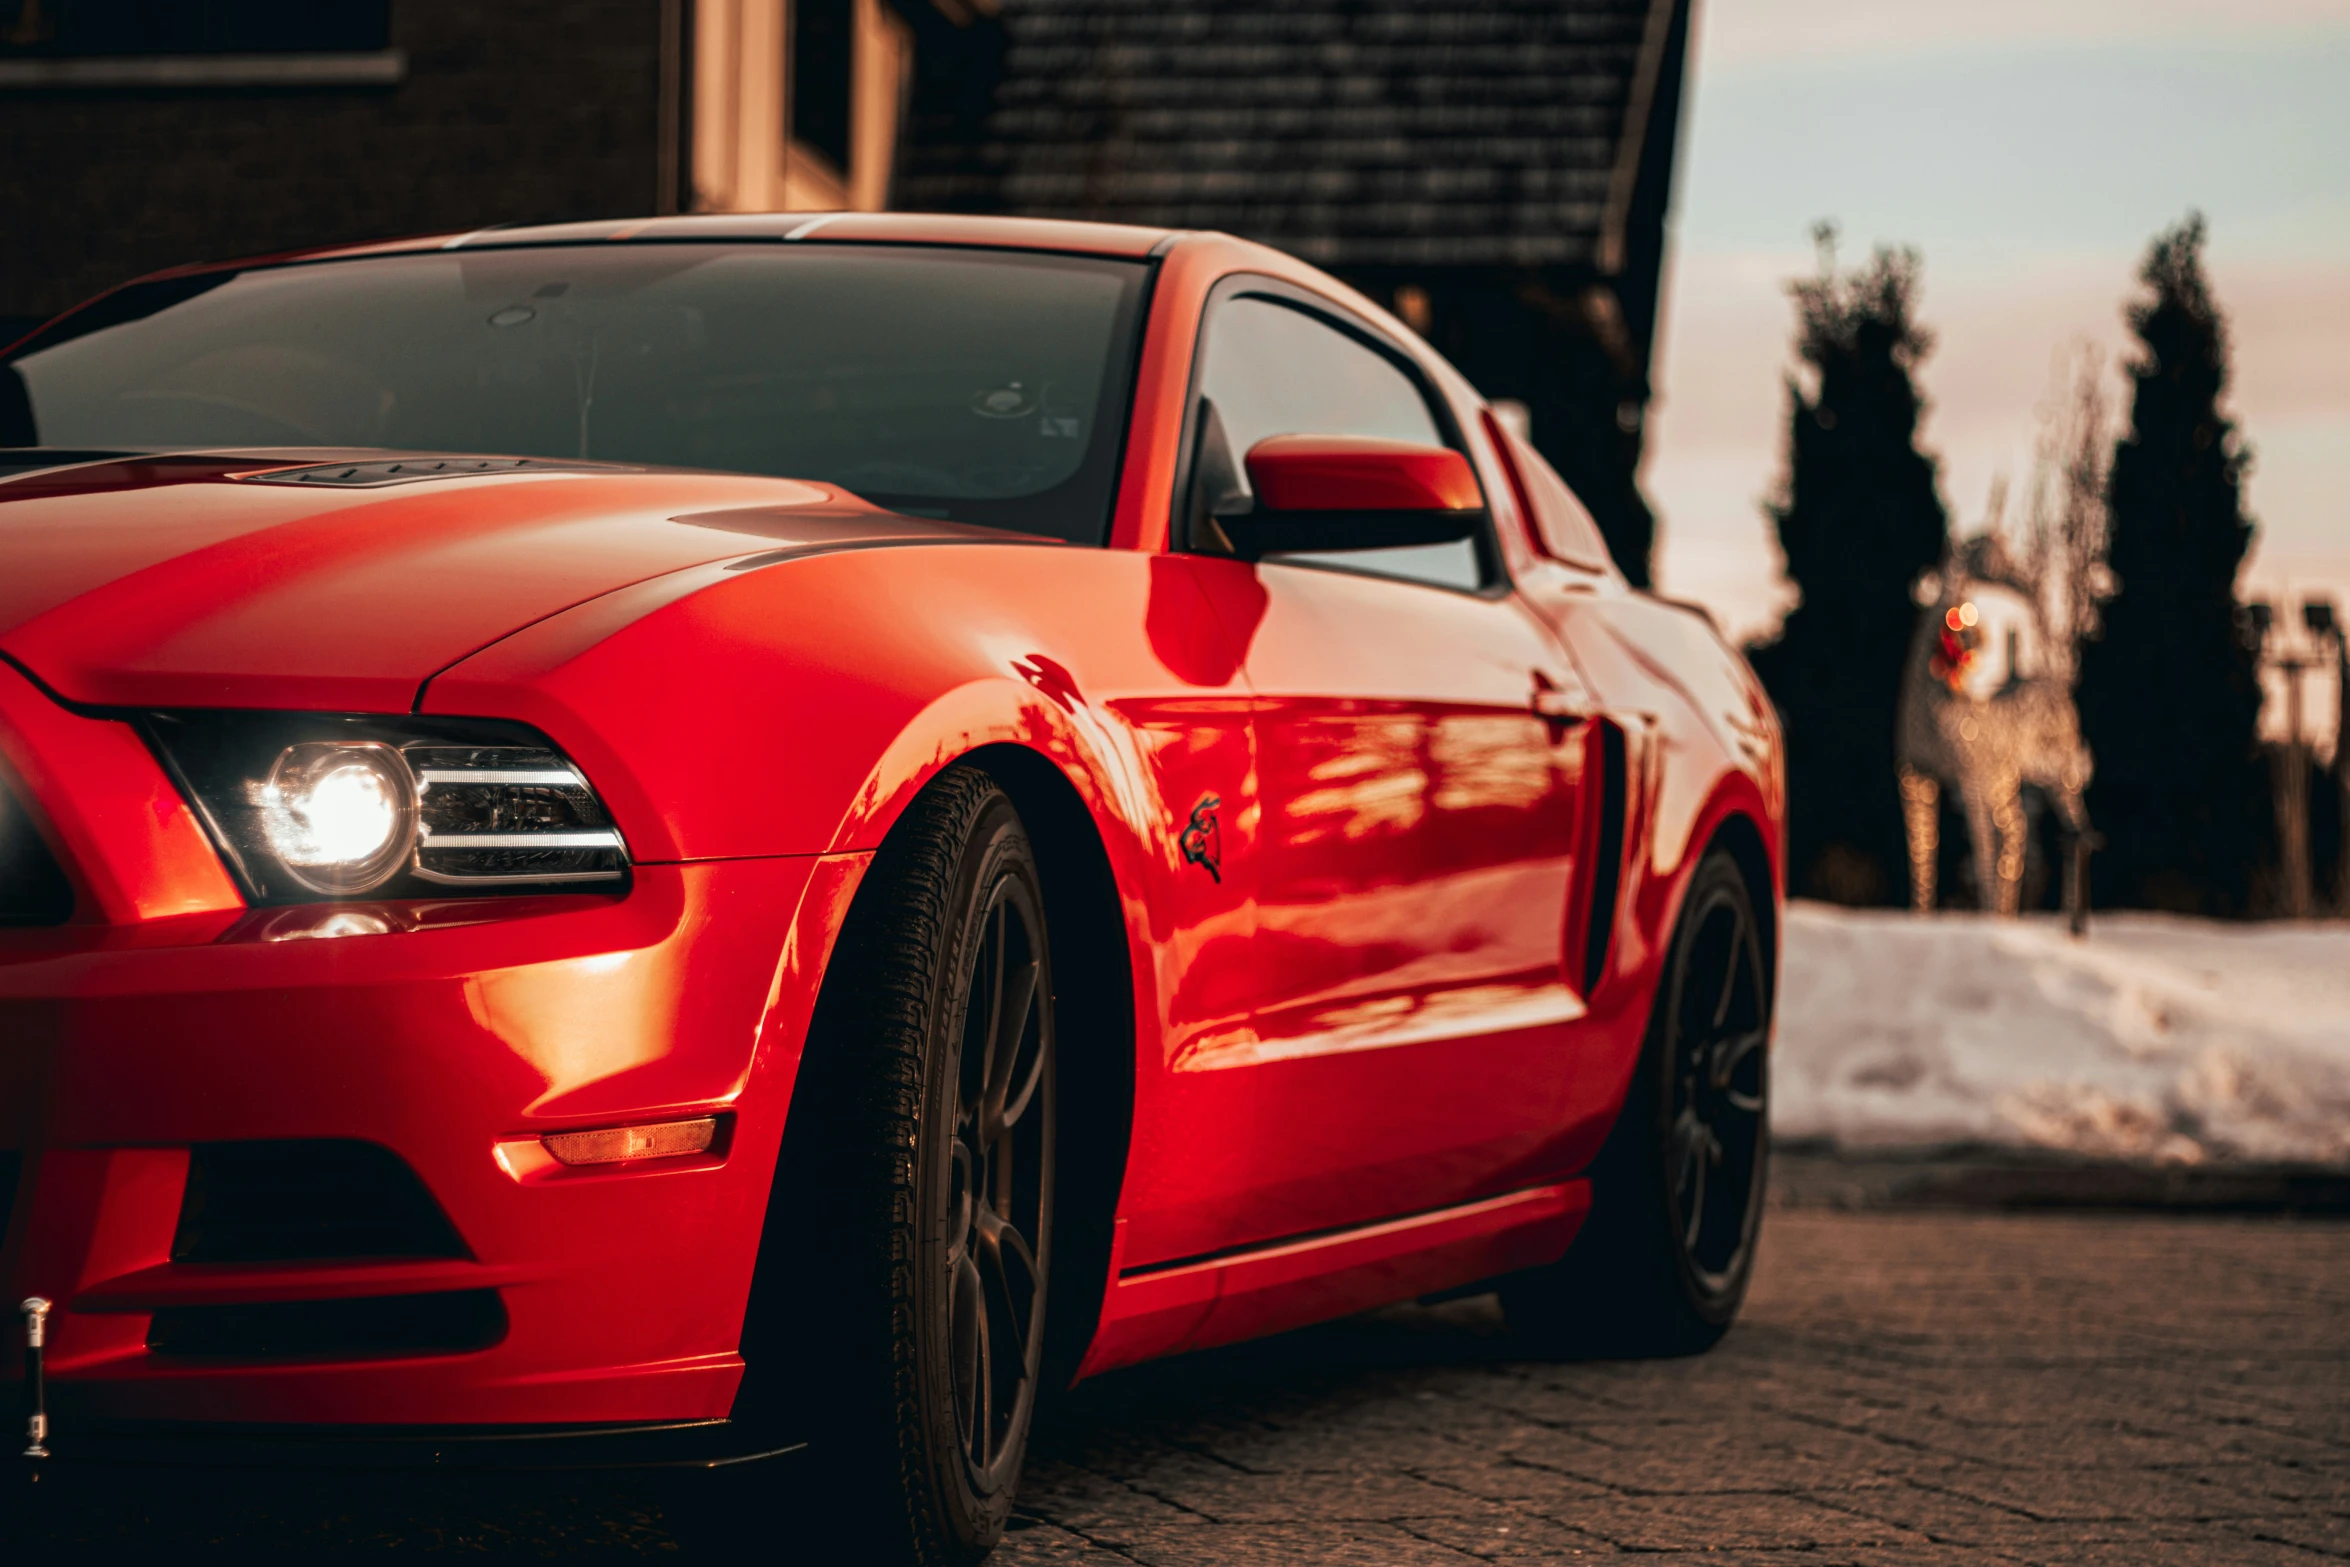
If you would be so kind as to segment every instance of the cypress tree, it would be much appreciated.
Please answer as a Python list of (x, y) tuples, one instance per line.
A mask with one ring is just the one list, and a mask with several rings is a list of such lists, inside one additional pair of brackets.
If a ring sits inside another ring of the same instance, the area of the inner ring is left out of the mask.
[(1832, 230), (1822, 226), (1820, 274), (1790, 286), (1798, 313), (1797, 353), (1817, 384), (1811, 392), (1790, 376), (1788, 467), (1783, 499), (1770, 507), (1791, 580), (1802, 595), (1774, 642), (1751, 650), (1754, 666), (1778, 708), (1785, 729), (1789, 786), (1789, 874), (1793, 891), (1848, 903), (1900, 902), (1906, 886), (1906, 856), (1896, 775), (1896, 709), (1904, 660), (1919, 613), (1914, 584), (1940, 560), (1948, 527), (1933, 461), (1915, 445), (1923, 404), (1911, 377), (1932, 341), (1914, 317), (1921, 263), (1915, 250), (1879, 249), (1870, 264), (1842, 274), (1835, 267)]
[(2139, 274), (2149, 293), (2127, 311), (2139, 347), (2128, 367), (2135, 383), (2131, 427), (2117, 444), (2109, 486), (2110, 564), (2118, 589), (2104, 610), (2102, 636), (2084, 647), (2078, 703), (2097, 769), (2088, 807), (2107, 843), (2095, 877), (2100, 901), (2211, 914), (2247, 913), (2272, 814), (2258, 755), (2258, 645), (2235, 599), (2235, 578), (2255, 532), (2240, 496), (2249, 453), (2218, 405), (2228, 380), (2226, 327), (2203, 274), (2204, 220), (2194, 213), (2153, 240)]

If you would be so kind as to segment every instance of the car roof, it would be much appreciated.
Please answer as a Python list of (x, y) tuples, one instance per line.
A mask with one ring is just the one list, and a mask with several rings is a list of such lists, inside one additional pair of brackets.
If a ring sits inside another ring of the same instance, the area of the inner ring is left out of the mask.
[(1079, 221), (927, 213), (783, 212), (776, 213), (700, 214), (531, 225), (502, 225), (475, 230), (306, 249), (170, 268), (138, 281), (218, 271), (227, 268), (434, 251), (542, 245), (710, 240), (866, 242), (1010, 249), (1141, 259), (1161, 252), (1184, 231)]

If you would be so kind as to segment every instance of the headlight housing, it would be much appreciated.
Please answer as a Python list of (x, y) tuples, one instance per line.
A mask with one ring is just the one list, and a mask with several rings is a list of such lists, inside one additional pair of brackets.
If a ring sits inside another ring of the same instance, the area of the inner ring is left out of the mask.
[(629, 860), (622, 836), (581, 772), (547, 738), (521, 725), (488, 720), (201, 711), (145, 714), (143, 729), (184, 789), (250, 900), (265, 904), (565, 890), (620, 891), (629, 879)]

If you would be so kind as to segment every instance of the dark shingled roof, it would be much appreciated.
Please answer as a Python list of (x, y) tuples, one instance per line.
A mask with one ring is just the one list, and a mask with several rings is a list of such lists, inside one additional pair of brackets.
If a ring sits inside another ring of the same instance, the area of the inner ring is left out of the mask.
[(953, 64), (959, 83), (931, 76), (918, 84), (895, 204), (914, 209), (986, 211), (1228, 230), (1333, 267), (1492, 265), (1618, 267), (1648, 113), (1676, 0), (1119, 0), (1003, 0), (1000, 67), (970, 56)]

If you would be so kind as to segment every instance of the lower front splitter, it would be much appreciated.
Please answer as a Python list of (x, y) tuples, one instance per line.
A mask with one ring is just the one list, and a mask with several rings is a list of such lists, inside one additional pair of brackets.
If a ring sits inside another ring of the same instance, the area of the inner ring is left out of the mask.
[(712, 1470), (783, 1458), (806, 1450), (808, 1443), (744, 1429), (730, 1419), (663, 1424), (452, 1428), (255, 1426), (167, 1422), (52, 1429), (49, 1457), (24, 1460), (25, 1467), (79, 1469), (87, 1466), (317, 1470), (560, 1471), (622, 1469)]

